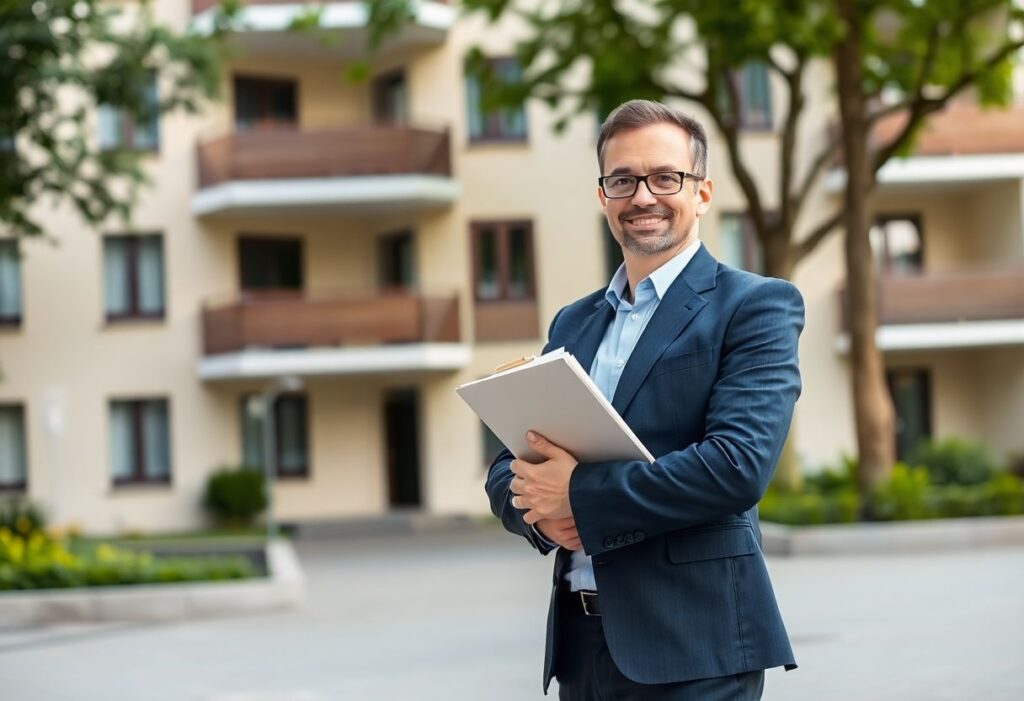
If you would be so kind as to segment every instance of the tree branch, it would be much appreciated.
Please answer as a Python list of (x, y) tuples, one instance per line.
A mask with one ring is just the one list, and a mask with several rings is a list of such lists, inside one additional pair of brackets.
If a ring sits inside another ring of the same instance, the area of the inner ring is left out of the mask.
[(817, 247), (819, 243), (827, 237), (842, 221), (843, 215), (843, 211), (839, 210), (812, 230), (810, 234), (791, 247), (792, 262), (794, 266)]
[(794, 201), (791, 197), (791, 188), (795, 167), (795, 147), (798, 122), (805, 103), (801, 90), (805, 61), (803, 56), (798, 56), (798, 64), (792, 72), (783, 72), (789, 90), (787, 111), (780, 143), (781, 173), (779, 192), (779, 198), (782, 221), (787, 230), (803, 204), (803, 198)]
[(1024, 39), (1018, 41), (1008, 42), (985, 61), (974, 69), (964, 72), (945, 92), (942, 96), (935, 98), (925, 98), (922, 93), (917, 94), (909, 106), (910, 114), (906, 123), (898, 135), (876, 154), (872, 167), (872, 175), (877, 175), (878, 170), (897, 152), (906, 145), (924, 117), (943, 108), (959, 92), (973, 83), (982, 75), (993, 68), (1012, 54), (1024, 47)]

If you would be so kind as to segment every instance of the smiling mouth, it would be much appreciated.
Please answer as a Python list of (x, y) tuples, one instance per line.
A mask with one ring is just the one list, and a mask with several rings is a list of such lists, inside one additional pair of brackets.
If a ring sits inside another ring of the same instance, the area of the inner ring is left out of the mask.
[(638, 217), (626, 220), (633, 224), (643, 226), (657, 223), (664, 220), (666, 218), (659, 215), (654, 216), (648, 216)]

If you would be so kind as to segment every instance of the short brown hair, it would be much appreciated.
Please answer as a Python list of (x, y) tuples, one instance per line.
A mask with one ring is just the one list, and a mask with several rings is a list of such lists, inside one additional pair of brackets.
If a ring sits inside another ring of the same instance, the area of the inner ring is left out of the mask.
[(706, 176), (708, 147), (706, 133), (702, 125), (690, 116), (657, 101), (635, 99), (623, 103), (609, 114), (602, 125), (597, 144), (597, 154), (600, 168), (603, 175), (603, 156), (607, 141), (617, 133), (661, 123), (673, 124), (685, 130), (689, 135), (692, 169), (697, 175)]

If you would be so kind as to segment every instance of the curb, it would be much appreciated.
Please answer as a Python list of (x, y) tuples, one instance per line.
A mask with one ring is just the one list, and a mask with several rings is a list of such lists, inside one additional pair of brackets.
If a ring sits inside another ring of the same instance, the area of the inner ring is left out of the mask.
[(153, 622), (252, 614), (301, 606), (305, 598), (305, 577), (291, 543), (283, 538), (266, 545), (266, 556), (270, 577), (238, 581), (153, 584), (0, 592), (0, 619), (4, 624), (25, 626), (51, 623), (133, 621)]
[(1006, 516), (931, 520), (925, 521), (842, 524), (832, 524), (813, 526), (789, 526), (761, 521), (762, 540), (762, 551), (769, 555), (793, 556), (812, 555), (883, 554), (942, 551), (968, 548), (1024, 544), (1024, 516)]

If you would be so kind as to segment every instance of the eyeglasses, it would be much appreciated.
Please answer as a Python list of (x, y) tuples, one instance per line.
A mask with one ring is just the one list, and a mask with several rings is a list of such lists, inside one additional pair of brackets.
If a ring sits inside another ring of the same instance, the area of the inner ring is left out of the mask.
[(632, 197), (636, 193), (640, 182), (644, 183), (652, 195), (672, 195), (680, 192), (687, 178), (699, 181), (703, 180), (704, 176), (683, 171), (654, 172), (646, 175), (632, 175), (622, 174), (599, 177), (598, 182), (606, 197), (615, 199)]

